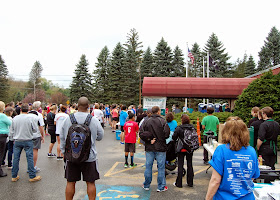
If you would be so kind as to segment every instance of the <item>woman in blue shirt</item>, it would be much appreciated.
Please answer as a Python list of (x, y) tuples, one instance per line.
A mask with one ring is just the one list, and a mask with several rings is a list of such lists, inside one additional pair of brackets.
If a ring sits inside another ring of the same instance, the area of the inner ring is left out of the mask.
[(170, 112), (166, 114), (166, 120), (168, 125), (170, 129), (170, 135), (168, 139), (166, 139), (166, 143), (168, 144), (172, 139), (172, 137), (177, 126), (177, 122), (178, 121), (174, 120), (174, 116), (173, 113)]
[(254, 178), (258, 178), (260, 174), (260, 171), (258, 167), (258, 161), (256, 153), (253, 147), (249, 146), (249, 133), (247, 127), (243, 121), (238, 117), (231, 117), (227, 119), (227, 120), (224, 128), (222, 132), (222, 141), (223, 145), (218, 146), (215, 151), (212, 160), (208, 163), (213, 167), (213, 171), (211, 179), (209, 183), (208, 191), (206, 196), (206, 200), (212, 199), (255, 199), (253, 193), (253, 189), (254, 185), (252, 179)]
[[(0, 161), (2, 162), (4, 156), (6, 145), (6, 141), (9, 134), (9, 127), (11, 124), (11, 120), (4, 114), (3, 114), (5, 107), (5, 106), (4, 102), (0, 101)], [(2, 170), (1, 166), (0, 165), (0, 177), (3, 177), (8, 175)]]

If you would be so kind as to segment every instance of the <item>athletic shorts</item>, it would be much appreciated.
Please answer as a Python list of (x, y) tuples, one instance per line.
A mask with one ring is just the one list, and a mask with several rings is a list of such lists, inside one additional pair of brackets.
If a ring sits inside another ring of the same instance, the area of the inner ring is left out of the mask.
[(125, 152), (130, 152), (135, 153), (135, 143), (125, 143)]
[(56, 141), (56, 135), (55, 130), (48, 130), (49, 135), (50, 133), (51, 139), (51, 143), (55, 143)]
[(111, 116), (109, 115), (105, 115), (105, 118), (109, 118)]
[(99, 179), (99, 173), (97, 167), (96, 161), (90, 162), (84, 162), (77, 164), (66, 161), (65, 178), (66, 178), (68, 182), (73, 182), (80, 181), (81, 179), (81, 173), (83, 176), (83, 181), (90, 182), (92, 183)]
[(121, 132), (124, 132), (124, 126), (121, 126)]
[(111, 119), (114, 121), (118, 121), (118, 117), (115, 117)]
[(33, 149), (41, 149), (41, 137), (39, 137), (34, 139), (33, 140)]

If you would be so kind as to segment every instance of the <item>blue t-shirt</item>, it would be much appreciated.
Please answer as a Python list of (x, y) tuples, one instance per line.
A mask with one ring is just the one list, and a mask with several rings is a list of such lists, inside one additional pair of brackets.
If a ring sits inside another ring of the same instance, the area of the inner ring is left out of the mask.
[(246, 147), (242, 147), (239, 151), (233, 151), (229, 149), (229, 144), (224, 144), (218, 146), (215, 151), (211, 161), (209, 163), (222, 177), (220, 185), (216, 193), (213, 198), (214, 200), (233, 199), (255, 199), (253, 193), (254, 184), (253, 183), (252, 178), (258, 178), (260, 175), (260, 171), (258, 167), (258, 161), (256, 153), (254, 149), (250, 146)]
[(110, 115), (110, 108), (109, 107), (105, 107), (106, 115)]
[(123, 111), (121, 111), (120, 116), (120, 125), (123, 126), (124, 126), (125, 123), (128, 116), (127, 112)]
[(173, 131), (174, 132), (177, 126), (177, 121), (173, 120), (173, 121), (167, 123), (170, 129), (170, 131)]
[(177, 121), (173, 120), (173, 121), (167, 123), (170, 129), (170, 134), (168, 139), (166, 139), (166, 144), (168, 144), (171, 140), (172, 142), (172, 137), (177, 126)]

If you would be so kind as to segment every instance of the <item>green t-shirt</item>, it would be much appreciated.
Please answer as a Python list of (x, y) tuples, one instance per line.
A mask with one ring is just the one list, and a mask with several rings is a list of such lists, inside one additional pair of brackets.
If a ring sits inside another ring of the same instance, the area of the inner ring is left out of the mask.
[(209, 116), (204, 117), (202, 121), (202, 125), (206, 126), (205, 127), (205, 131), (204, 129), (203, 135), (206, 135), (206, 132), (210, 130), (213, 131), (215, 136), (217, 136), (217, 125), (219, 124), (219, 120), (216, 116), (212, 115), (207, 115)]

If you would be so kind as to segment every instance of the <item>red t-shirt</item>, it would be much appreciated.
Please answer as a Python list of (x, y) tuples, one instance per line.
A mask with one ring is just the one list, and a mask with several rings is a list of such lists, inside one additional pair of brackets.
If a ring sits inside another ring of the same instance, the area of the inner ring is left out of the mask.
[(124, 127), (125, 133), (125, 143), (136, 143), (136, 133), (139, 129), (139, 128), (138, 124), (134, 121), (129, 121), (125, 123), (123, 129)]

